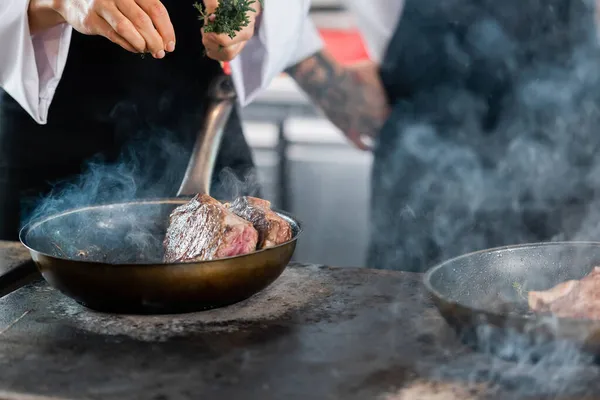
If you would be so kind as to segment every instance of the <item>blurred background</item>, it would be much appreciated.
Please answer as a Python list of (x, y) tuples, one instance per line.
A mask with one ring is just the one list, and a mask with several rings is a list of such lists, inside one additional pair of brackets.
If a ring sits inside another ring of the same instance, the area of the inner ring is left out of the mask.
[[(243, 111), (245, 133), (253, 151), (265, 197), (272, 201), (274, 206), (291, 212), (305, 222), (305, 232), (299, 241), (295, 256), (296, 261), (351, 267), (365, 266), (368, 234), (369, 179), (372, 155), (356, 149), (349, 144), (343, 135), (312, 106), (303, 93), (289, 77), (284, 74), (276, 78), (265, 93)], [(311, 16), (323, 38), (327, 47), (340, 62), (350, 63), (369, 58), (357, 29), (352, 15), (337, 0), (312, 0)]]

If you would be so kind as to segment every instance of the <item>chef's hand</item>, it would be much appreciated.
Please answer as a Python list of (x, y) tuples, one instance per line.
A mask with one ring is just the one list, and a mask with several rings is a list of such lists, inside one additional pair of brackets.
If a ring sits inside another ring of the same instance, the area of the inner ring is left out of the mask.
[[(211, 32), (207, 33), (202, 28), (202, 40), (207, 56), (215, 60), (225, 62), (230, 61), (236, 57), (243, 49), (248, 41), (253, 37), (255, 28), (256, 19), (262, 11), (260, 1), (256, 0), (251, 6), (256, 12), (248, 11), (247, 13), (250, 23), (240, 31), (236, 33), (236, 36), (232, 39), (226, 34), (216, 34)], [(215, 16), (212, 13), (218, 8), (219, 0), (203, 0), (209, 20), (214, 20)]]
[(163, 58), (166, 52), (172, 52), (175, 48), (175, 33), (167, 11), (159, 0), (58, 0), (56, 10), (67, 23), (82, 34), (103, 36), (127, 50), (138, 53), (149, 52), (156, 58)]
[(354, 104), (361, 109), (359, 118), (355, 120), (355, 130), (345, 130), (344, 133), (348, 140), (353, 143), (356, 148), (368, 151), (372, 150), (375, 141), (384, 122), (388, 117), (390, 113), (390, 107), (388, 105), (384, 87), (380, 77), (380, 66), (372, 61), (361, 61), (345, 67), (346, 71), (350, 74), (356, 87), (355, 90), (359, 91), (363, 102), (368, 105), (360, 106), (359, 103)]

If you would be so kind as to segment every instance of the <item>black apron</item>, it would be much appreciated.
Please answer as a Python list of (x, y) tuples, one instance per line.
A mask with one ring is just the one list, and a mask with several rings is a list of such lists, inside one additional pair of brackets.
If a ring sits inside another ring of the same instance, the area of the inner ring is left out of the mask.
[(381, 75), (393, 112), (381, 130), (375, 150), (372, 177), (372, 227), (368, 261), (370, 267), (422, 272), (435, 263), (464, 253), (497, 246), (529, 242), (560, 240), (599, 240), (600, 205), (596, 199), (600, 180), (600, 58), (594, 22), (594, 7), (581, 0), (408, 0), (381, 67)]
[[(207, 85), (222, 71), (219, 63), (204, 56), (198, 16), (192, 5), (194, 0), (163, 0), (174, 26), (177, 39), (176, 51), (159, 60), (130, 53), (102, 37), (73, 33), (67, 64), (49, 111), (48, 124), (44, 126), (36, 124), (17, 103), (4, 92), (0, 92), (0, 240), (16, 240), (20, 222), (29, 208), (50, 190), (51, 185), (67, 181), (81, 173), (85, 164), (93, 160), (96, 165), (93, 173), (87, 175), (86, 189), (93, 193), (93, 199), (81, 198), (81, 202), (111, 200), (111, 186), (121, 179), (129, 195), (137, 198), (174, 196), (182, 179), (198, 129), (204, 116)], [(228, 198), (232, 193), (239, 194), (241, 189), (256, 189), (232, 184), (231, 175), (244, 176), (252, 171), (253, 164), (250, 150), (243, 136), (238, 111), (234, 110), (226, 128), (216, 164), (212, 195), (218, 198)], [(94, 179), (112, 173), (111, 179)], [(101, 187), (103, 181), (109, 187)]]

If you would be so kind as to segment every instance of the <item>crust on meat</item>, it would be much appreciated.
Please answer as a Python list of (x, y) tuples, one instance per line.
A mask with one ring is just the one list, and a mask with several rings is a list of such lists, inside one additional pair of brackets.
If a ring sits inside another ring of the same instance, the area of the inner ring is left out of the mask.
[(232, 212), (250, 222), (258, 232), (259, 236), (257, 247), (259, 249), (273, 247), (291, 240), (292, 236), (292, 230), (290, 224), (271, 209), (271, 204), (268, 200), (247, 196), (236, 199), (233, 203), (227, 203), (227, 206)]
[(173, 262), (202, 261), (231, 256), (246, 254), (256, 250), (258, 238), (258, 233), (250, 223), (231, 212), (222, 204), (208, 195), (199, 194), (187, 203), (176, 208), (170, 215), (170, 222), (164, 242), (165, 253), (164, 261), (168, 263)]

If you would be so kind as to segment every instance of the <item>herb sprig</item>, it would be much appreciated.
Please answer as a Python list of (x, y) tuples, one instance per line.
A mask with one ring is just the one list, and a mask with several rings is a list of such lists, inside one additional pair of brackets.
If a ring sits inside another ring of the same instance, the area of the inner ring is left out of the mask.
[[(214, 12), (215, 17), (213, 21), (209, 20), (209, 15), (205, 10), (203, 3), (195, 3), (194, 6), (200, 13), (199, 19), (207, 21), (204, 27), (205, 32), (210, 32), (218, 34), (226, 34), (233, 39), (239, 31), (248, 26), (250, 22), (248, 12), (257, 12), (252, 6), (257, 0), (220, 0), (219, 5)], [(264, 0), (258, 0), (263, 7), (264, 7)]]
[(523, 284), (523, 285), (518, 282), (513, 282), (512, 286), (516, 291), (518, 296), (525, 300), (527, 300), (526, 292), (527, 294), (527, 292), (525, 288), (525, 284)]

